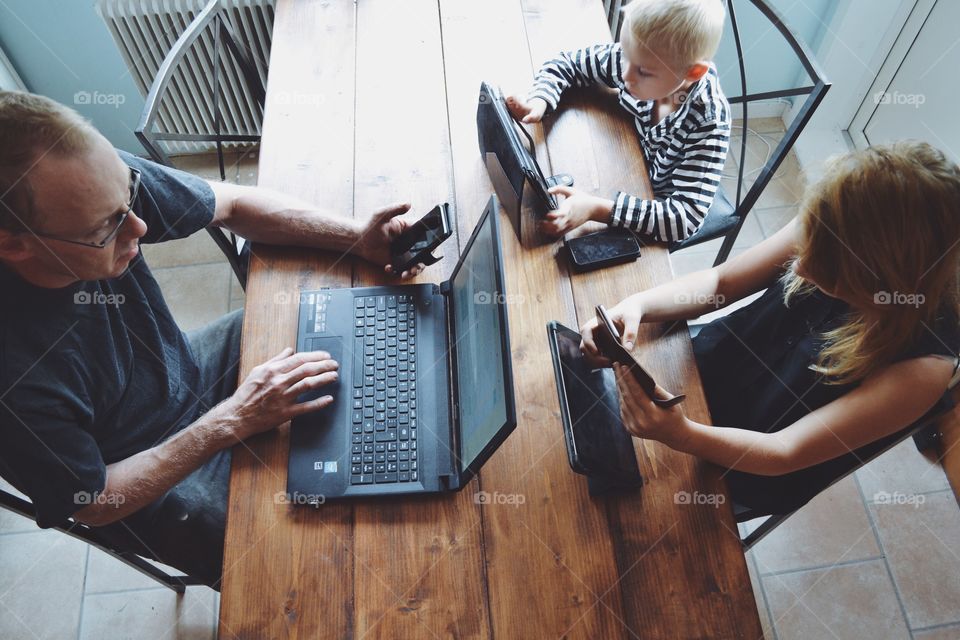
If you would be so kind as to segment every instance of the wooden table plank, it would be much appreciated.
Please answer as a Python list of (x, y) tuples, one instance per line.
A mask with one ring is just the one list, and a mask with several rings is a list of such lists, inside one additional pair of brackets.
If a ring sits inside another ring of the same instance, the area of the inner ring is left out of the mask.
[[(644, 638), (763, 637), (729, 499), (716, 467), (651, 441), (635, 441), (645, 485), (640, 495), (609, 500), (610, 532), (616, 542), (618, 570), (625, 608), (625, 622), (632, 632)], [(649, 193), (645, 170), (638, 161), (641, 155), (630, 121), (622, 115), (594, 118), (585, 123), (581, 109), (564, 109), (548, 123), (547, 145), (555, 168), (574, 175), (580, 188), (609, 197), (619, 188), (642, 195)], [(558, 51), (610, 40), (609, 28), (592, 0), (523, 0), (531, 54), (537, 64), (553, 57)], [(711, 422), (684, 322), (674, 326), (644, 325), (636, 354), (666, 388), (689, 395), (683, 409), (695, 420)], [(632, 293), (669, 280), (673, 277), (665, 247), (658, 245), (643, 248), (643, 257), (635, 263), (572, 277), (579, 323), (592, 319), (597, 302), (611, 306)], [(710, 504), (677, 504), (676, 496), (681, 492), (721, 495), (726, 502), (718, 508)], [(576, 108), (585, 97), (579, 94), (567, 104)]]
[[(480, 485), (486, 493), (523, 496), (522, 505), (491, 503), (482, 507), (492, 623), (495, 637), (557, 637), (610, 638), (625, 637), (619, 591), (607, 588), (617, 580), (614, 550), (608, 535), (604, 504), (588, 498), (585, 480), (569, 471), (544, 324), (554, 318), (574, 325), (572, 296), (564, 265), (555, 259), (559, 243), (526, 238), (522, 247), (505, 216), (501, 214), (510, 327), (519, 426), (480, 472)], [(481, 79), (502, 85), (505, 91), (526, 91), (532, 78), (522, 14), (517, 0), (497, 0), (480, 3), (467, 0), (442, 0), (441, 7), (457, 194), (462, 209), (479, 212), (492, 188), (478, 148), (476, 121), (477, 98)]]
[[(227, 530), (219, 632), (221, 638), (342, 638), (352, 634), (354, 611), (354, 571), (352, 507), (348, 504), (326, 506), (319, 512), (277, 503), (274, 496), (285, 494), (289, 429), (287, 424), (275, 432), (262, 435), (234, 448)], [(258, 184), (282, 191), (348, 216), (353, 210), (354, 10), (352, 3), (317, 0), (281, 0), (277, 7)], [(351, 263), (324, 252), (255, 246), (248, 283), (242, 344), (241, 377), (286, 346), (296, 346), (297, 293), (302, 287), (350, 286)]]
[[(355, 183), (355, 207), (359, 218), (393, 200), (412, 202), (411, 218), (420, 217), (436, 204), (450, 201), (453, 215), (460, 222), (462, 213), (454, 197), (441, 34), (436, 0), (365, 0), (357, 5), (357, 73)], [(458, 493), (423, 498), (358, 503), (355, 507), (355, 548), (357, 559), (373, 571), (355, 571), (357, 609), (355, 637), (372, 638), (489, 637), (479, 506), (473, 503), (471, 487)], [(417, 282), (439, 282), (449, 277), (458, 258), (458, 238), (453, 236), (439, 252), (445, 257), (418, 277)], [(382, 284), (385, 280), (381, 271), (365, 265), (357, 271), (356, 285)], [(420, 421), (419, 431), (423, 437), (448, 426)], [(459, 225), (458, 236), (465, 241), (473, 228)], [(421, 362), (419, 372), (427, 372), (432, 364)], [(421, 396), (435, 390), (421, 387)]]

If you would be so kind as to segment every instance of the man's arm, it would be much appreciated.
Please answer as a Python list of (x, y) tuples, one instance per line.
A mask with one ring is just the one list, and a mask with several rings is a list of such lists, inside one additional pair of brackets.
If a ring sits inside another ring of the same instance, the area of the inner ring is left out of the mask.
[[(389, 265), (390, 258), (389, 243), (409, 227), (409, 223), (396, 217), (409, 211), (410, 205), (405, 203), (392, 205), (375, 213), (366, 220), (358, 220), (325, 212), (300, 199), (268, 189), (213, 181), (208, 181), (215, 194), (216, 205), (212, 225), (225, 228), (248, 240), (267, 244), (311, 247), (343, 253), (352, 253), (378, 265)], [(403, 277), (414, 276), (422, 270), (422, 266), (403, 273)]]
[(289, 347), (272, 359), (253, 369), (234, 394), (182, 431), (160, 444), (107, 467), (106, 483), (101, 497), (74, 514), (74, 519), (92, 526), (103, 526), (126, 517), (156, 500), (219, 451), (258, 433), (270, 430), (299, 415), (328, 406), (334, 399), (328, 395), (300, 404), (295, 401), (300, 394), (336, 382), (338, 364), (325, 352), (295, 353)]

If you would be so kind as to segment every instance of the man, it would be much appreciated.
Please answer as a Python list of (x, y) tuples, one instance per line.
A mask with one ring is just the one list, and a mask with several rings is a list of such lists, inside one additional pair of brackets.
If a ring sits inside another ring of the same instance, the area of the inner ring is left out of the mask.
[[(323, 408), (333, 400), (329, 394), (298, 405), (297, 396), (336, 382), (338, 364), (326, 353), (295, 353), (289, 347), (255, 369), (237, 386), (240, 322), (239, 311), (187, 339), (177, 326), (138, 247), (185, 237), (210, 225), (226, 228), (252, 241), (349, 252), (383, 266), (389, 259), (389, 242), (408, 226), (397, 217), (410, 205), (394, 205), (361, 222), (328, 214), (297, 200), (264, 189), (211, 182), (118, 151), (76, 112), (44, 97), (20, 92), (0, 93), (0, 349), (0, 475), (32, 499), (41, 528), (63, 523), (69, 516), (92, 527), (110, 543), (174, 565), (216, 588), (220, 580), (230, 448), (248, 437), (272, 429), (298, 415)], [(414, 276), (422, 265), (402, 275)]]

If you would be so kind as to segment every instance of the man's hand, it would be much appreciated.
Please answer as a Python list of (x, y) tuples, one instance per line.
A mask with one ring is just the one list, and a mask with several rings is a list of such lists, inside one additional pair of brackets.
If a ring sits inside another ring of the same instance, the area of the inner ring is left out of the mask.
[(547, 103), (541, 98), (531, 98), (528, 102), (517, 96), (511, 96), (506, 98), (506, 104), (512, 116), (516, 119), (524, 123), (529, 124), (540, 122), (547, 109)]
[[(642, 311), (638, 296), (634, 295), (627, 298), (608, 310), (608, 315), (621, 335), (621, 343), (629, 352), (633, 349), (642, 319)], [(593, 318), (581, 327), (580, 332), (582, 337), (581, 350), (591, 363), (598, 367), (607, 367), (612, 365), (610, 360), (602, 356), (596, 344), (596, 335), (599, 323), (597, 318)]]
[(562, 195), (564, 199), (556, 210), (547, 213), (540, 225), (542, 231), (548, 235), (561, 236), (589, 221), (609, 222), (612, 209), (615, 203), (610, 200), (588, 194), (568, 186), (555, 186), (549, 190), (552, 195)]
[(338, 364), (325, 352), (296, 353), (288, 347), (266, 362), (254, 368), (231, 397), (214, 410), (222, 413), (232, 428), (234, 435), (241, 440), (256, 434), (270, 430), (300, 415), (324, 408), (333, 402), (333, 397), (328, 395), (303, 403), (297, 403), (297, 397), (301, 394), (335, 382), (338, 378)]
[[(392, 241), (402, 234), (412, 224), (397, 217), (409, 211), (412, 206), (408, 203), (390, 205), (373, 214), (359, 232), (359, 237), (354, 253), (377, 265), (385, 265), (384, 271), (393, 275), (390, 246)], [(411, 278), (417, 275), (426, 267), (422, 264), (418, 264), (400, 274), (403, 279)]]

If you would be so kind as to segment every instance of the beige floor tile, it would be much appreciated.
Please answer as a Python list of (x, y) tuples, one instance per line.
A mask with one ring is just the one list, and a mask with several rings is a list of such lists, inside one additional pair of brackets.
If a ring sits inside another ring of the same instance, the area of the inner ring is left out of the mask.
[[(759, 133), (781, 133), (785, 132), (785, 128), (783, 119), (779, 117), (757, 118), (750, 117), (749, 120), (749, 128)], [(743, 124), (743, 119), (735, 119), (733, 122), (734, 131), (740, 131)]]
[(877, 557), (881, 555), (859, 492), (852, 475), (839, 482), (815, 498), (759, 542), (754, 548), (759, 568), (765, 574)]
[[(217, 156), (214, 152), (207, 154), (195, 154), (171, 157), (171, 161), (176, 168), (210, 180), (220, 180), (219, 166)], [(226, 152), (224, 156), (224, 167), (227, 182), (236, 182), (238, 176), (237, 169), (239, 154), (235, 152)]]
[(747, 565), (761, 624), (764, 639), (769, 640), (774, 640), (773, 626), (762, 585), (760, 574), (755, 562), (752, 551), (747, 552)]
[(914, 631), (913, 636), (914, 640), (956, 640), (960, 639), (960, 624), (956, 624), (925, 631)]
[(176, 321), (182, 330), (189, 331), (199, 328), (227, 313), (229, 298), (229, 280), (233, 275), (228, 264), (216, 264), (180, 267), (154, 270), (154, 275), (160, 286), (166, 301)]
[(259, 150), (254, 149), (240, 155), (237, 162), (237, 183), (243, 185), (257, 186), (258, 174)]
[(885, 504), (873, 504), (869, 507), (876, 523), (881, 542), (896, 583), (911, 627), (917, 628), (960, 621), (960, 510), (951, 490), (922, 496), (923, 500), (910, 500), (911, 496)]
[(670, 260), (674, 274), (677, 277), (701, 270), (711, 268), (715, 258), (715, 252), (690, 252), (687, 250), (674, 253), (670, 256)]
[(11, 534), (0, 537), (0, 639), (75, 638), (80, 620), (81, 603), (88, 544), (56, 531), (38, 531), (34, 533)]
[(835, 639), (840, 640), (909, 640), (910, 634), (904, 622), (894, 589), (882, 560), (816, 570), (796, 572), (763, 577), (763, 583), (770, 605), (779, 640)]
[[(155, 588), (159, 586), (158, 582), (131, 568), (124, 563), (97, 549), (91, 547), (87, 570), (87, 576), (85, 586), (85, 593), (90, 594), (124, 591), (135, 589)], [(183, 572), (167, 567), (161, 567), (171, 575), (179, 575)]]
[(185, 238), (147, 245), (141, 245), (142, 252), (149, 265), (152, 269), (210, 263), (226, 263), (226, 258), (213, 240), (206, 231), (201, 230)]
[(941, 465), (937, 462), (926, 457), (915, 448), (912, 438), (908, 438), (892, 449), (856, 472), (866, 500), (870, 502), (883, 498), (882, 493), (897, 494), (915, 494), (941, 490), (949, 488), (949, 483)]
[(750, 215), (756, 219), (761, 226), (765, 238), (773, 235), (793, 219), (799, 214), (799, 208), (795, 206), (766, 209), (758, 209), (753, 211)]
[[(756, 208), (767, 208), (797, 205), (803, 197), (806, 186), (805, 177), (794, 153), (790, 151), (757, 201)], [(751, 187), (759, 174), (758, 170), (775, 150), (783, 136), (783, 133), (767, 133), (756, 135), (751, 133), (747, 139), (747, 150), (745, 167), (745, 188)], [(738, 164), (741, 160), (740, 136), (736, 135), (731, 138), (731, 153)]]
[[(0, 534), (6, 533), (17, 532), (37, 531), (39, 530), (34, 521), (16, 514), (3, 508), (0, 508)], [(0, 490), (21, 498), (25, 498), (25, 496), (0, 477)]]
[(174, 592), (165, 588), (110, 594), (89, 595), (84, 598), (83, 621), (80, 636), (81, 640), (100, 640), (106, 638), (113, 640), (206, 640), (214, 637), (214, 626), (217, 615), (217, 605), (214, 592), (204, 587), (188, 588), (185, 596), (179, 596)]

